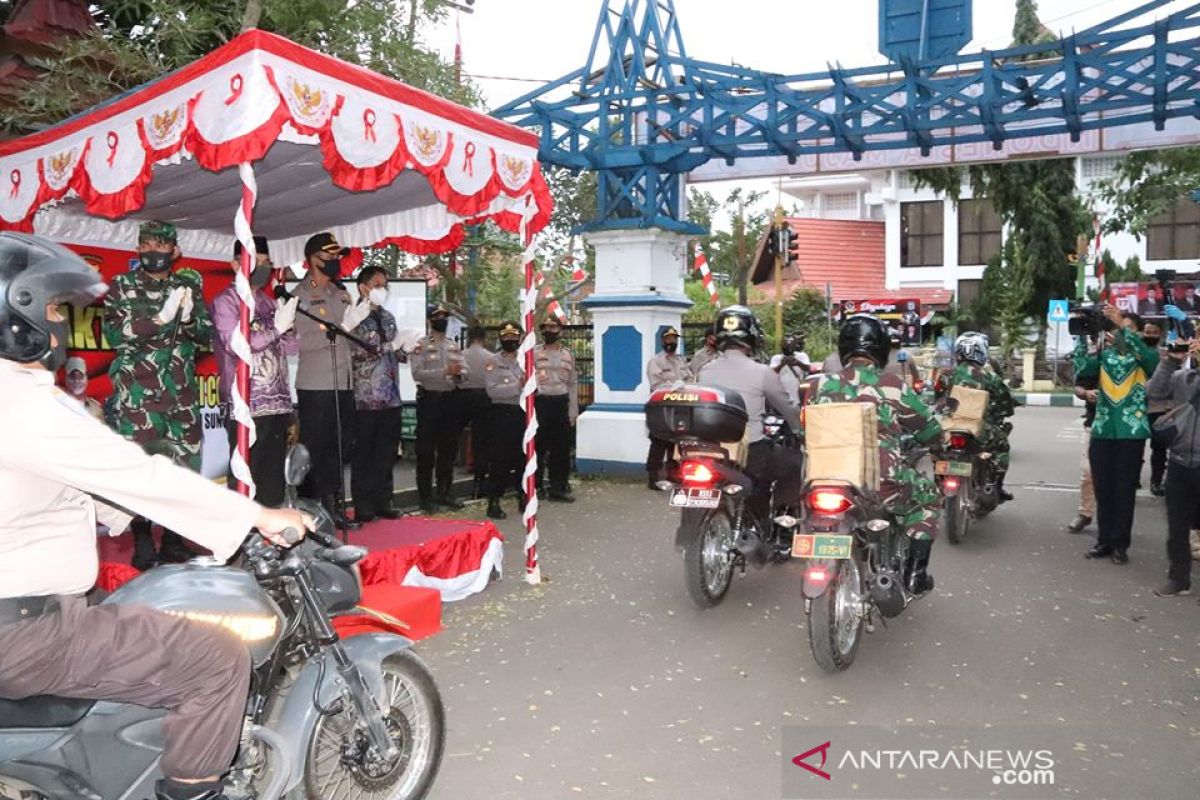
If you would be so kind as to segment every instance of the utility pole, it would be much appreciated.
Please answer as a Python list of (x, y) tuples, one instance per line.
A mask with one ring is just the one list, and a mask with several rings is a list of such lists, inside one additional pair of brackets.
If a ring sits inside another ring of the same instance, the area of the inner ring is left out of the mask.
[(782, 273), (788, 251), (788, 233), (790, 233), (784, 218), (784, 209), (778, 203), (774, 211), (772, 230), (775, 252), (774, 263), (775, 314), (774, 315), (776, 343), (782, 343), (783, 333), (783, 308)]

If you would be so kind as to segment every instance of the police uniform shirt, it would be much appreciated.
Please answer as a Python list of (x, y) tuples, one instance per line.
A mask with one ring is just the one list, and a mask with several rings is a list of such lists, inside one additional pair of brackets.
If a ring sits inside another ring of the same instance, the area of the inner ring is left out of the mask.
[(82, 594), (94, 586), (100, 568), (95, 538), (97, 521), (120, 534), (131, 517), (117, 507), (145, 516), (212, 550), (218, 560), (228, 559), (239, 548), (260, 513), (257, 504), (159, 456), (150, 457), (88, 414), (82, 405), (54, 386), (54, 374), (0, 359), (0, 419), (6, 423), (0, 442), (0, 597)]
[(574, 420), (578, 414), (578, 406), (576, 369), (573, 354), (558, 342), (553, 345), (540, 344), (534, 350), (538, 393), (544, 396), (570, 396), (569, 417)]
[(763, 439), (763, 421), (767, 403), (786, 420), (794, 431), (800, 430), (799, 417), (796, 404), (788, 398), (779, 377), (769, 366), (756, 362), (738, 349), (730, 348), (714, 360), (705, 365), (699, 376), (699, 382), (705, 385), (716, 386), (738, 392), (744, 401), (748, 416), (748, 442), (752, 443)]
[(648, 363), (646, 372), (651, 391), (670, 386), (682, 382), (686, 382), (691, 379), (692, 374), (686, 362), (681, 356), (663, 351), (652, 357)]
[(524, 382), (524, 371), (514, 354), (494, 354), (484, 368), (486, 390), (491, 401), (496, 404), (519, 406), (521, 389)]
[(714, 349), (704, 346), (694, 354), (689, 364), (689, 368), (693, 376), (698, 376), (702, 368), (718, 356), (718, 352)]
[[(296, 390), (347, 390), (351, 388), (351, 344), (345, 337), (336, 336), (334, 342), (339, 377), (335, 382), (329, 340), (321, 324), (298, 313), (294, 325), (299, 339), (299, 358), (295, 384)], [(311, 280), (306, 279), (296, 291), (300, 308), (326, 321), (324, 325), (340, 326), (346, 310), (352, 303), (349, 293), (330, 282), (322, 287), (314, 286)]]
[[(408, 357), (413, 379), (428, 391), (450, 391), (461, 385), (470, 375), (470, 371), (457, 344), (443, 335), (431, 334), (421, 339)], [(457, 377), (447, 374), (447, 367), (454, 363), (464, 364), (463, 370)]]
[(481, 344), (477, 342), (466, 349), (462, 354), (466, 367), (466, 374), (460, 386), (465, 389), (485, 389), (485, 370), (487, 365), (492, 359), (494, 354)]

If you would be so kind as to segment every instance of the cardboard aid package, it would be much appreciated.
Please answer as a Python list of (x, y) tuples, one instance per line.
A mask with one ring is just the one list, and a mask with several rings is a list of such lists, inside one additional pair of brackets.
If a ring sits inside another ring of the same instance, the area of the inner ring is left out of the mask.
[(956, 385), (951, 388), (950, 397), (958, 403), (951, 415), (941, 418), (943, 429), (950, 430), (968, 431), (977, 437), (981, 435), (983, 431), (989, 399), (988, 391)]
[(811, 405), (805, 407), (805, 440), (807, 481), (822, 480), (845, 481), (863, 490), (877, 491), (879, 487), (879, 457), (876, 407), (868, 403), (849, 402)]

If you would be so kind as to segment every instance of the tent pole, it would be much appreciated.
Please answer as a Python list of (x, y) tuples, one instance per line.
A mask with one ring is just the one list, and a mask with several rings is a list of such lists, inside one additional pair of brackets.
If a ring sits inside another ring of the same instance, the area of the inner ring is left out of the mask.
[(234, 281), (235, 290), (239, 300), (239, 326), (231, 340), (231, 349), (237, 358), (234, 386), (230, 392), (231, 404), (230, 412), (237, 425), (236, 447), (231, 456), (231, 471), (238, 484), (238, 491), (253, 499), (256, 489), (249, 467), (249, 453), (256, 437), (255, 425), (249, 409), (249, 387), (252, 353), (249, 344), (251, 312), (254, 304), (253, 292), (249, 282), (249, 277), (255, 263), (256, 255), (252, 232), (253, 212), (257, 196), (257, 189), (254, 171), (251, 163), (243, 162), (237, 167), (242, 184), (242, 197), (234, 219), (235, 236), (242, 245), (241, 260)]
[(540, 584), (541, 576), (537, 550), (539, 534), (537, 522), (538, 500), (536, 481), (538, 469), (536, 446), (536, 432), (538, 428), (535, 406), (535, 396), (537, 384), (533, 349), (536, 341), (534, 331), (534, 314), (537, 298), (534, 277), (534, 237), (528, 230), (528, 224), (535, 210), (532, 204), (532, 196), (527, 196), (521, 220), (520, 235), (525, 248), (523, 256), (524, 272), (524, 291), (522, 295), (522, 308), (524, 335), (517, 357), (524, 363), (525, 379), (521, 395), (526, 417), (526, 426), (523, 438), (526, 462), (523, 477), (523, 486), (527, 502), (522, 516), (526, 527), (524, 547), (526, 556), (526, 581), (530, 584)]

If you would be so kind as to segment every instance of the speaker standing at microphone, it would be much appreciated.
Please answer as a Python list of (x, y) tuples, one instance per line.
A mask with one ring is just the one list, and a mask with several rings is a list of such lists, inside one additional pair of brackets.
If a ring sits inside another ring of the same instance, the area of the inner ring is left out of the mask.
[(300, 309), (326, 322), (318, 322), (303, 313), (296, 316), (295, 327), (299, 340), (299, 360), (295, 384), (297, 391), (300, 441), (309, 449), (313, 464), (301, 492), (304, 496), (319, 499), (341, 524), (344, 514), (344, 498), (341, 494), (343, 464), (339, 463), (338, 418), (343, 436), (340, 455), (348, 463), (353, 447), (352, 436), (355, 405), (351, 382), (351, 344), (342, 336), (333, 337), (332, 344), (325, 329), (329, 326), (338, 326), (347, 331), (354, 330), (370, 310), (359, 316), (349, 293), (336, 282), (341, 272), (341, 260), (350, 250), (340, 246), (332, 234), (325, 232), (310, 237), (304, 247), (307, 274), (296, 292)]

